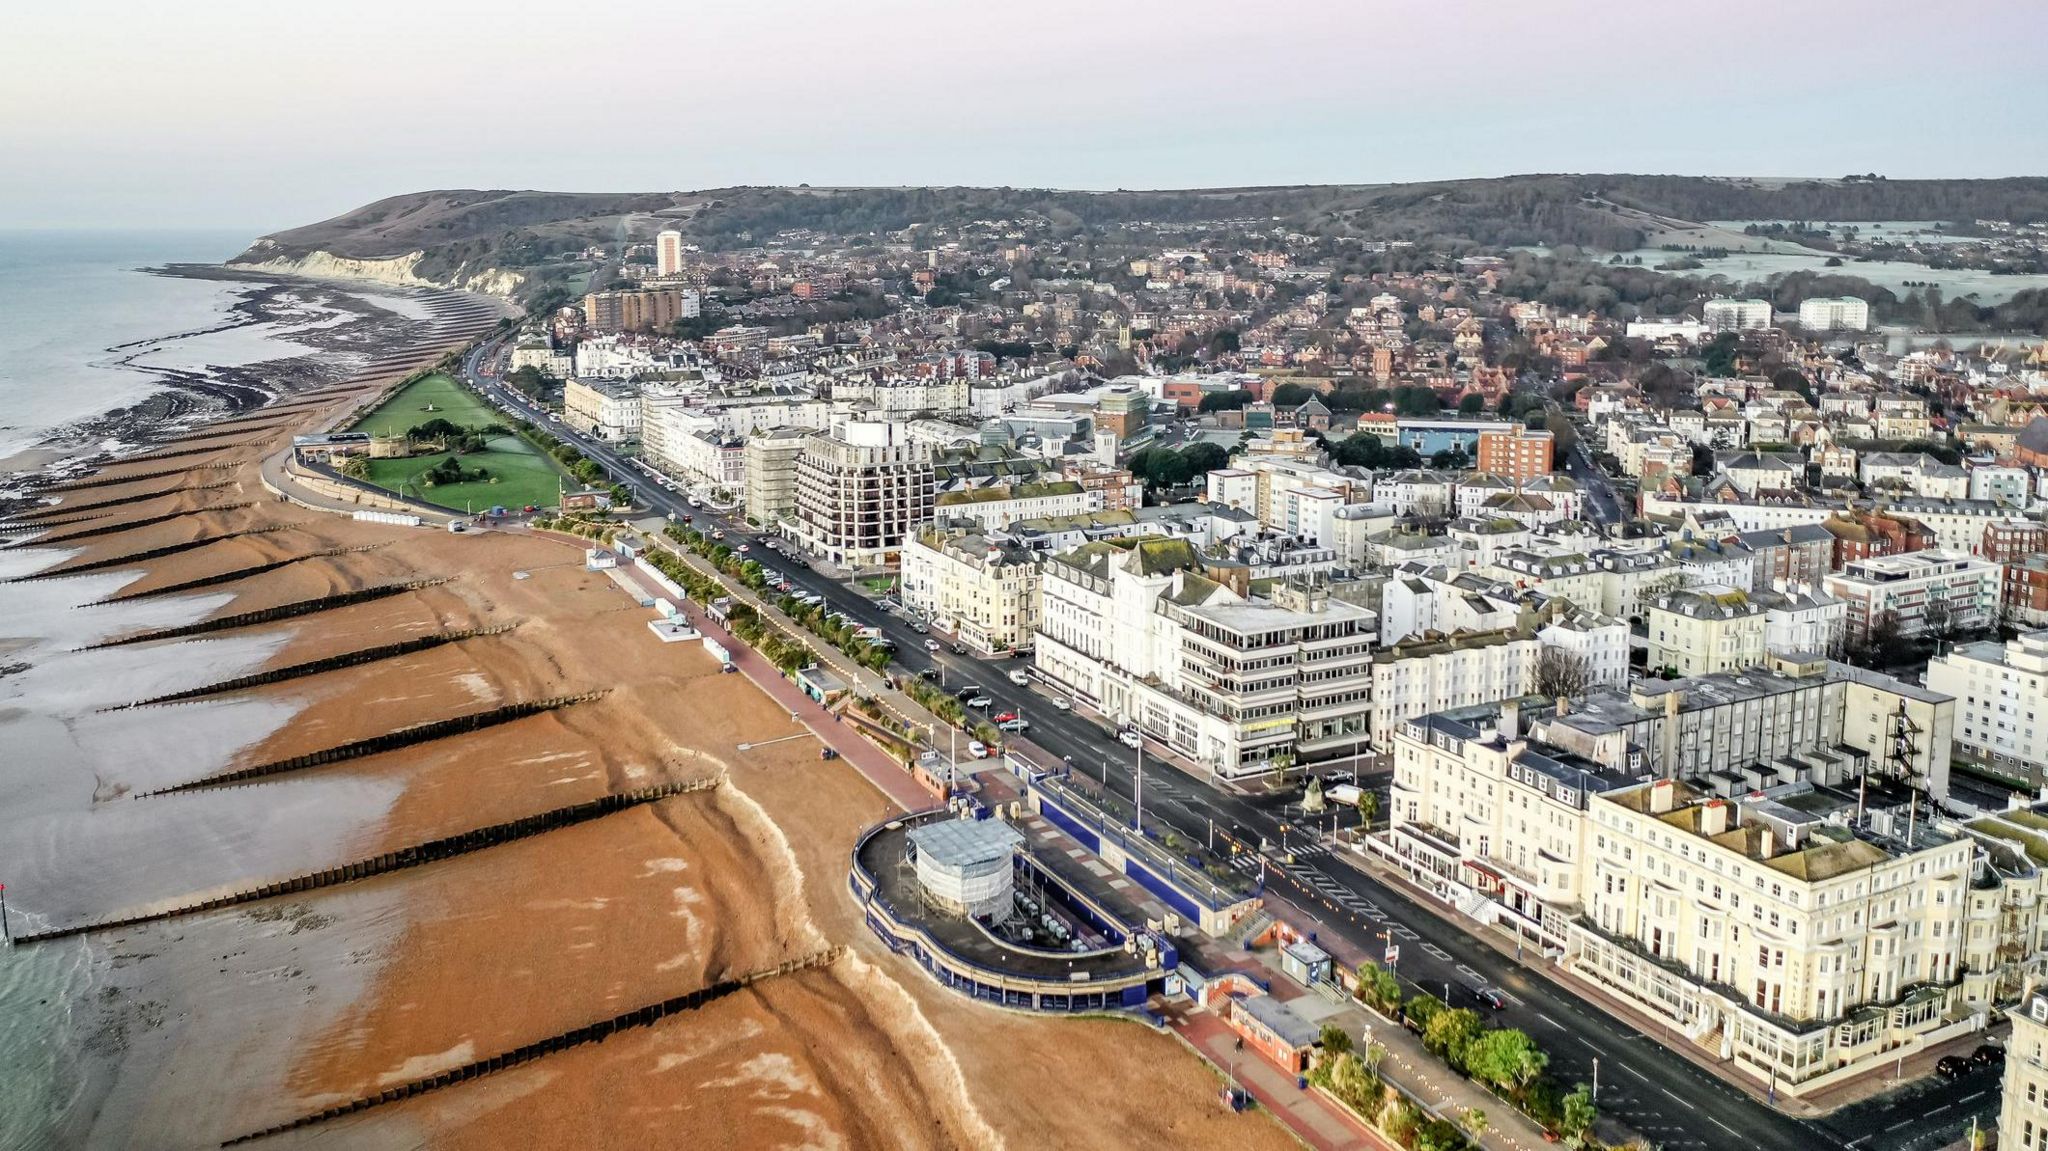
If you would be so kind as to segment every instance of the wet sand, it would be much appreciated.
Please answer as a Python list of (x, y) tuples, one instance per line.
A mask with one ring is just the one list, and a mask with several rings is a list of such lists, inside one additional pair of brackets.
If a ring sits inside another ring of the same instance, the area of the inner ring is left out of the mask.
[[(0, 578), (73, 567), (199, 539), (289, 524), (116, 569), (8, 587), (62, 623), (14, 644), (35, 666), (0, 682), (0, 740), (20, 735), (29, 770), (12, 787), (35, 802), (0, 818), (0, 856), (22, 861), (8, 888), (17, 926), (69, 923), (315, 870), (653, 784), (722, 778), (721, 785), (376, 879), (11, 952), (63, 970), (78, 1076), (59, 1145), (156, 1148), (210, 1144), (837, 944), (852, 949), (830, 965), (774, 977), (680, 1016), (477, 1081), (268, 1141), (271, 1146), (1054, 1147), (1150, 1144), (1276, 1148), (1292, 1141), (1264, 1117), (1223, 1114), (1212, 1073), (1174, 1040), (1129, 1022), (1022, 1017), (957, 998), (872, 940), (844, 884), (855, 835), (891, 809), (850, 767), (819, 761), (809, 738), (737, 750), (797, 732), (786, 712), (692, 645), (660, 645), (643, 625), (650, 616), (567, 544), (508, 531), (463, 535), (358, 523), (276, 502), (257, 482), (255, 461), (289, 440), (282, 427), (254, 446), (191, 460), (234, 460), (229, 488), (154, 497), (109, 509), (97, 527), (212, 506), (172, 520), (0, 557)], [(480, 731), (229, 788), (134, 800), (133, 794), (489, 708), (593, 690), (602, 698)], [(413, 654), (181, 703), (107, 712), (100, 708), (418, 637), (506, 623), (518, 626)], [(88, 642), (370, 587), (430, 579), (448, 582), (296, 619), (191, 638), (72, 653)], [(82, 605), (326, 551), (350, 548), (196, 590), (90, 607)], [(162, 478), (69, 492), (72, 505), (163, 487)], [(176, 460), (114, 465), (103, 478), (160, 471)]]

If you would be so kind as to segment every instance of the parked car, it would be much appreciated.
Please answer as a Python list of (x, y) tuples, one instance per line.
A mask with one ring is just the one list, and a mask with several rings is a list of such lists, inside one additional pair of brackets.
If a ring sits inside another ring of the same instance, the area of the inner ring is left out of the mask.
[(1972, 1069), (1969, 1060), (1959, 1056), (1946, 1056), (1938, 1060), (1935, 1069), (1937, 1073), (1944, 1078), (1952, 1080), (1960, 1078)]
[(750, 550), (750, 546), (746, 544), (741, 544), (737, 547), (736, 552), (743, 555), (748, 553)]
[(928, 638), (924, 641), (923, 645), (926, 650), (930, 652), (936, 653), (941, 650), (941, 645), (937, 641)]
[(917, 673), (918, 678), (929, 681), (938, 679), (940, 674), (937, 668), (927, 667), (919, 670)]
[(1030, 730), (1030, 721), (1020, 718), (1013, 718), (998, 723), (998, 729), (1004, 732), (1020, 733)]
[(1124, 729), (1118, 733), (1117, 738), (1119, 742), (1128, 747), (1135, 749), (1141, 748), (1143, 743), (1142, 737), (1136, 729)]
[(1985, 1043), (1975, 1048), (1969, 1058), (1973, 1065), (1979, 1067), (2002, 1066), (2005, 1060), (2005, 1050), (1995, 1044)]
[(1020, 686), (1028, 686), (1030, 682), (1029, 673), (1021, 669), (1012, 671), (1008, 677), (1011, 682)]
[(1052, 706), (1056, 709), (1063, 712), (1071, 711), (1072, 707), (1071, 703), (1065, 698), (1057, 698), (1052, 701)]
[(970, 741), (967, 747), (968, 754), (973, 758), (978, 759), (988, 758), (990, 753), (988, 747), (979, 741)]
[(999, 723), (1017, 718), (1017, 714), (1013, 711), (1005, 711), (997, 714), (992, 718)]
[(964, 643), (956, 642), (952, 646), (952, 650), (954, 654), (964, 655), (967, 654), (967, 649)]
[(991, 705), (993, 701), (991, 697), (985, 694), (978, 694), (964, 701), (967, 706), (978, 709), (985, 709)]
[[(929, 626), (922, 622), (914, 622), (909, 626), (913, 632), (920, 634), (929, 634)], [(932, 641), (929, 645), (933, 650), (937, 649), (937, 643)]]

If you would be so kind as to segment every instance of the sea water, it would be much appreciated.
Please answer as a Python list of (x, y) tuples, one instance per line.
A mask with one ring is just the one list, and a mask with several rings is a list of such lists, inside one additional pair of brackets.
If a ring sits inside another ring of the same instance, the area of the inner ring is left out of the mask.
[(176, 262), (218, 263), (247, 245), (248, 234), (211, 231), (0, 231), (0, 460), (37, 444), (53, 430), (141, 400), (160, 388), (159, 377), (146, 366), (122, 364), (120, 345), (215, 327), (232, 319), (230, 309), (247, 285), (148, 274), (140, 269)]

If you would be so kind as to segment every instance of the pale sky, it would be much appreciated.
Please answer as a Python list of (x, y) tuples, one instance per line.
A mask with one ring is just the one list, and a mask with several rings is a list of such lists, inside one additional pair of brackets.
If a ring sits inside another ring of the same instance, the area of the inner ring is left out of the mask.
[(0, 227), (227, 227), (262, 232), (322, 219), (384, 195), (441, 186), (661, 191), (738, 184), (963, 184), (1095, 188), (1393, 181), (1554, 171), (1615, 171), (1784, 176), (1876, 171), (1893, 177), (2048, 175), (2048, 76), (2037, 55), (2048, 38), (2048, 0), (1599, 2), (1588, 0), (1177, 0), (1173, 2), (937, 0), (493, 0), (188, 0), (25, 0), (0, 23)]

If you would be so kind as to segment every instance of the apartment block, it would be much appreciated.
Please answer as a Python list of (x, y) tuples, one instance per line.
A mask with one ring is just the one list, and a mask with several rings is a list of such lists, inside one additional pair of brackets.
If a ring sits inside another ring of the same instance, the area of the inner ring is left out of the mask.
[(1971, 630), (1988, 626), (1995, 620), (2003, 592), (2002, 566), (1961, 552), (1929, 549), (1902, 554), (1876, 557), (1849, 563), (1843, 572), (1827, 577), (1824, 590), (1847, 604), (1847, 627), (1850, 641), (1866, 640), (1875, 626), (1889, 622), (1903, 637), (1916, 637), (1928, 631)]
[(806, 437), (795, 465), (795, 515), (788, 528), (790, 535), (810, 551), (838, 567), (857, 569), (895, 566), (910, 529), (932, 518), (935, 478), (929, 447), (911, 442), (898, 424), (851, 420), (835, 433)]
[(1998, 1123), (1999, 1145), (2009, 1151), (2037, 1151), (2048, 1146), (2048, 996), (2033, 995), (2023, 1009), (2010, 1013), (2011, 1028), (2001, 1082), (2002, 1092)]
[(679, 320), (697, 317), (700, 313), (700, 299), (696, 290), (676, 288), (648, 288), (643, 290), (598, 292), (584, 296), (583, 307), (586, 330), (596, 333), (628, 332), (665, 329)]
[(1483, 431), (1478, 435), (1476, 470), (1482, 473), (1498, 476), (1517, 484), (1549, 475), (1553, 465), (1553, 434), (1546, 430), (1531, 430), (1516, 422), (1504, 431)]
[[(1803, 778), (1730, 792), (1709, 781), (1643, 778), (1631, 765), (1589, 756), (1554, 739), (1567, 715), (1530, 714), (1512, 701), (1410, 719), (1393, 736), (1394, 779), (1388, 832), (1369, 841), (1370, 848), (1473, 918), (1502, 924), (1560, 958), (1566, 971), (1674, 1026), (1670, 1042), (1692, 1044), (1782, 1091), (1803, 1095), (1973, 1029), (1978, 1011), (2016, 997), (2040, 964), (2039, 867), (1998, 839), (1999, 827), (1961, 828), (1903, 789), (1875, 784), (1861, 792)], [(1815, 730), (1806, 750), (1823, 748), (1828, 732)]]
[(1763, 663), (1766, 647), (1766, 607), (1732, 586), (1710, 584), (1687, 590), (1669, 591), (1650, 600), (1648, 607), (1648, 664), (1652, 669), (1669, 668), (1683, 676), (1695, 676), (1754, 667)]
[(1955, 697), (1957, 701), (1953, 740), (1960, 752), (1998, 772), (2041, 785), (2048, 770), (2048, 631), (2031, 631), (2006, 642), (1982, 641), (1958, 645), (1930, 662), (1924, 679), (1929, 689)]
[(993, 540), (977, 531), (950, 530), (927, 524), (912, 533), (903, 546), (898, 593), (905, 607), (955, 633), (967, 644), (985, 652), (1030, 647), (1037, 628), (1040, 598), (1038, 561), (1032, 553), (1014, 544)]
[(814, 433), (804, 428), (785, 428), (747, 438), (743, 451), (744, 493), (747, 520), (765, 528), (793, 517), (796, 505), (796, 482), (797, 462), (804, 449), (804, 441)]
[(1718, 333), (1735, 331), (1768, 329), (1772, 324), (1773, 310), (1769, 301), (1758, 299), (1734, 299), (1721, 298), (1707, 300), (1702, 307), (1702, 318), (1709, 332)]

